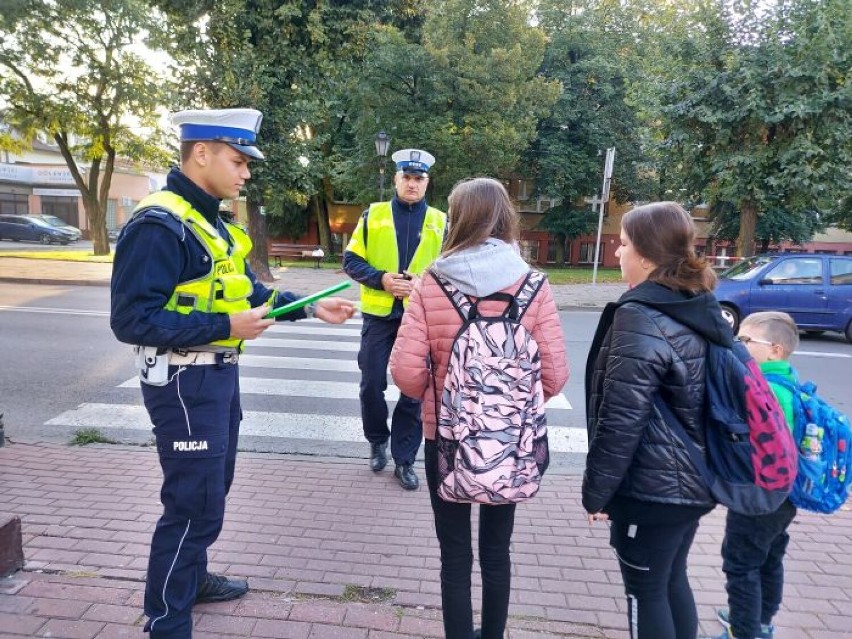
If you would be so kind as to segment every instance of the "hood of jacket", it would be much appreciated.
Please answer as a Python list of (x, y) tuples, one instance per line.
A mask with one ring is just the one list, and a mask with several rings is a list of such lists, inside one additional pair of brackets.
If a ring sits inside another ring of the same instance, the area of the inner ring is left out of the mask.
[(670, 289), (654, 282), (647, 281), (625, 292), (618, 301), (619, 305), (631, 302), (639, 302), (655, 309), (691, 329), (709, 341), (724, 346), (731, 346), (733, 337), (731, 329), (722, 317), (720, 305), (712, 293), (691, 294)]
[(521, 257), (514, 247), (496, 238), (489, 238), (484, 243), (447, 256), (438, 258), (432, 266), (445, 277), (462, 293), (479, 298), (488, 296), (509, 286), (530, 270), (529, 266)]

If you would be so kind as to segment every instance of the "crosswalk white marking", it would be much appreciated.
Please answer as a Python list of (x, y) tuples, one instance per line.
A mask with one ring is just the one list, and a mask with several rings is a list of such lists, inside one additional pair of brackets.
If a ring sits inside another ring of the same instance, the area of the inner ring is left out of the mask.
[(344, 352), (357, 353), (360, 347), (360, 342), (330, 341), (303, 339), (271, 338), (261, 337), (250, 341), (250, 348), (282, 348)]
[[(291, 323), (279, 323), (269, 329), (265, 337), (249, 342), (245, 353), (240, 358), (241, 373), (240, 384), (245, 411), (241, 431), (242, 435), (306, 440), (351, 443), (364, 443), (360, 414), (348, 407), (350, 414), (337, 415), (328, 413), (335, 410), (342, 412), (336, 400), (358, 401), (360, 376), (355, 354), (359, 350), (360, 321), (347, 323), (351, 328), (334, 327), (315, 319)], [(149, 432), (152, 426), (138, 394), (129, 404), (109, 403), (84, 403), (49, 420), (45, 425), (105, 429), (125, 429)], [(551, 450), (557, 452), (583, 453), (588, 447), (585, 429), (560, 425), (572, 406), (563, 393), (547, 402)], [(282, 408), (286, 409), (288, 398), (316, 399), (326, 411), (322, 414), (251, 410), (254, 397), (281, 398)], [(344, 374), (345, 381), (290, 379), (274, 377), (279, 371), (308, 371)], [(398, 401), (400, 393), (396, 386), (389, 383), (385, 398), (390, 402)], [(138, 388), (140, 384), (137, 376), (118, 384), (118, 388)], [(295, 357), (280, 349), (298, 349), (317, 356)], [(339, 358), (322, 356), (339, 353)], [(51, 308), (40, 312), (52, 312)]]
[[(360, 417), (347, 416), (266, 412), (260, 411), (244, 411), (244, 418), (240, 428), (241, 435), (364, 443)], [(115, 428), (146, 431), (152, 428), (146, 411), (143, 406), (97, 403), (85, 403), (48, 421), (47, 425), (102, 429)], [(586, 429), (557, 426), (548, 426), (549, 448), (553, 452), (585, 453), (588, 448)]]
[[(249, 377), (240, 375), (240, 391), (242, 395), (251, 394), (274, 396), (307, 397), (318, 397), (328, 399), (359, 400), (359, 383), (311, 380), (312, 381), (271, 378)], [(561, 393), (546, 402), (546, 408), (571, 410), (572, 406), (565, 396)], [(399, 389), (394, 385), (389, 384), (385, 394), (386, 401), (398, 401), (400, 394)], [(140, 382), (138, 377), (133, 377), (118, 386), (122, 388), (139, 387)]]

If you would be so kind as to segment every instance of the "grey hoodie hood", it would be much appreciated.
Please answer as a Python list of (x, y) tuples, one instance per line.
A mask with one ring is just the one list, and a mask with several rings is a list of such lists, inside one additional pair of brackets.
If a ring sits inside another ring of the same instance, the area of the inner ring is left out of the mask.
[(448, 256), (439, 258), (434, 262), (433, 267), (463, 293), (479, 298), (492, 294), (509, 286), (530, 270), (529, 266), (512, 246), (498, 239), (490, 238), (481, 244)]

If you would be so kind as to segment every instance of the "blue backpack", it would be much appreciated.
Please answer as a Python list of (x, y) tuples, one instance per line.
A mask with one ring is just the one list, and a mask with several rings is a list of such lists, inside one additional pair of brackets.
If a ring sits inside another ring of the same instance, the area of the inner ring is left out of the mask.
[(847, 501), (852, 485), (852, 429), (848, 418), (816, 394), (816, 385), (811, 382), (793, 384), (789, 379), (775, 374), (767, 374), (767, 380), (792, 392), (794, 417), (793, 434), (799, 450), (798, 473), (790, 499), (796, 507), (815, 512), (829, 514), (834, 512)]

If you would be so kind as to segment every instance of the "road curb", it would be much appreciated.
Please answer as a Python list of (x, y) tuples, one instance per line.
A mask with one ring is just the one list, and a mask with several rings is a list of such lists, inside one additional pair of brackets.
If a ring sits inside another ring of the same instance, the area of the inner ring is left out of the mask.
[(0, 282), (14, 283), (21, 284), (26, 284), (68, 286), (109, 286), (111, 281), (105, 280), (71, 280), (63, 279), (41, 278), (9, 277), (0, 276)]

